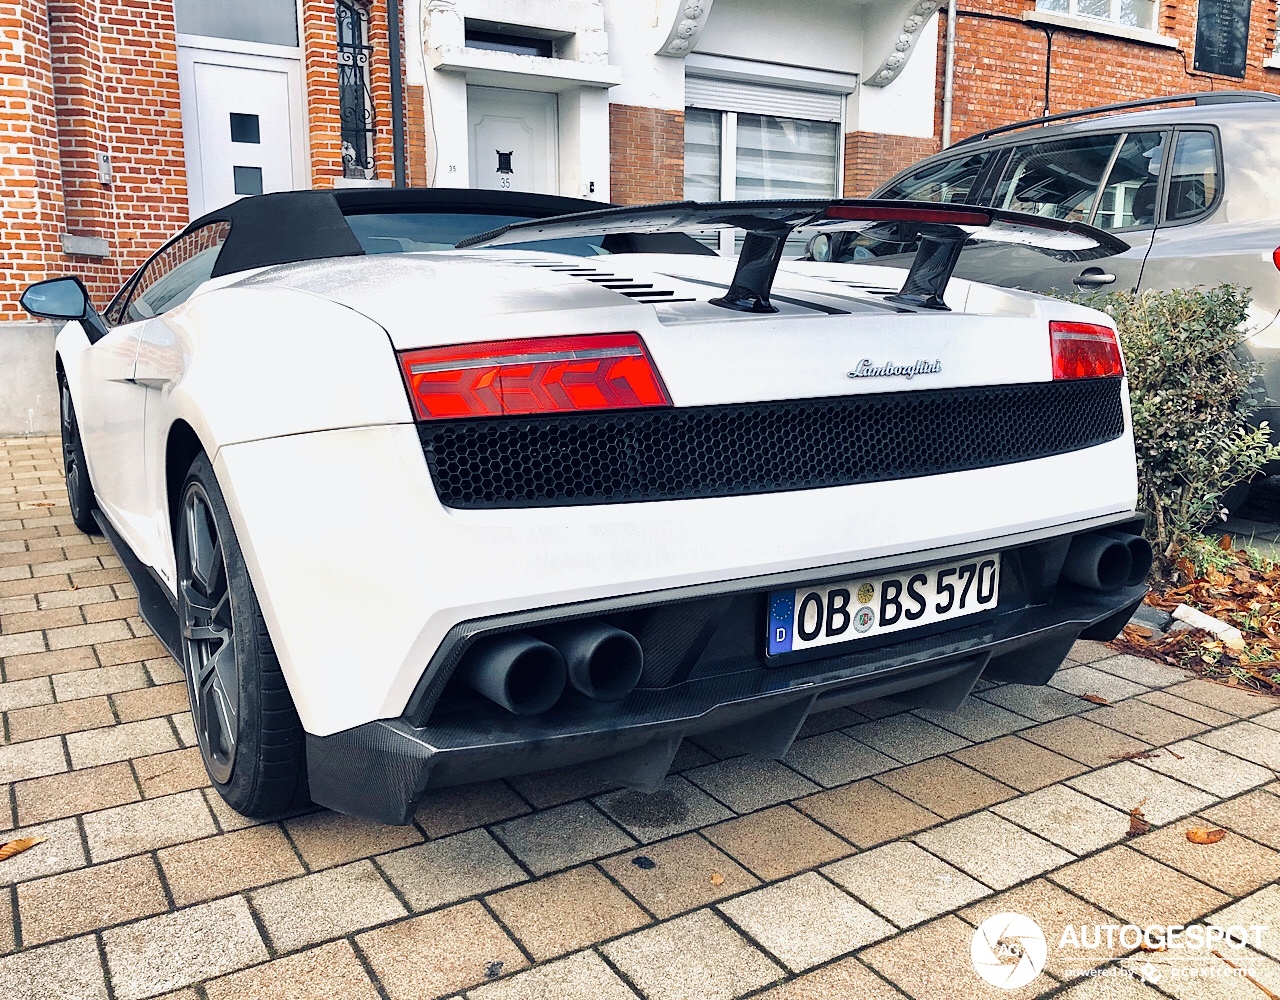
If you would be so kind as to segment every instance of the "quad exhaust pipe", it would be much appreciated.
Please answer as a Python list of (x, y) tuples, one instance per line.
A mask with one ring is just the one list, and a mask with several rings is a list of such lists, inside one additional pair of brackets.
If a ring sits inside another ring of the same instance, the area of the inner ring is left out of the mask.
[(1142, 536), (1124, 534), (1117, 532), (1099, 532), (1076, 536), (1072, 541), (1065, 560), (1062, 572), (1063, 578), (1082, 587), (1102, 591), (1109, 591), (1124, 586), (1134, 586), (1144, 581), (1152, 566), (1153, 557), (1150, 545)]
[(636, 637), (600, 622), (587, 622), (546, 626), (537, 636), (521, 633), (494, 636), (481, 640), (467, 655), (459, 671), (458, 680), (514, 714), (524, 716), (539, 714), (551, 708), (562, 696), (567, 683), (590, 698), (607, 703), (623, 699), (637, 686), (643, 666), (643, 652)]

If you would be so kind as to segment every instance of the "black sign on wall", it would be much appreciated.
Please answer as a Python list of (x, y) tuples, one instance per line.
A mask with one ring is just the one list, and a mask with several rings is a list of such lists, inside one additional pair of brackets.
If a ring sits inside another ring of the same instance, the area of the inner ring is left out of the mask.
[(1250, 21), (1251, 0), (1198, 0), (1197, 23), (1194, 62), (1195, 70), (1243, 79), (1245, 72)]

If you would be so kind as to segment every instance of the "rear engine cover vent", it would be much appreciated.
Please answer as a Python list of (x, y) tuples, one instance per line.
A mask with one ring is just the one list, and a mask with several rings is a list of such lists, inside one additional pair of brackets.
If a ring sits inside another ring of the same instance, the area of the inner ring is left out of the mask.
[(518, 261), (529, 266), (583, 279), (643, 303), (654, 304), (697, 301), (691, 297), (678, 297), (674, 290), (660, 289), (651, 283), (638, 282), (630, 278), (589, 266), (546, 262)]

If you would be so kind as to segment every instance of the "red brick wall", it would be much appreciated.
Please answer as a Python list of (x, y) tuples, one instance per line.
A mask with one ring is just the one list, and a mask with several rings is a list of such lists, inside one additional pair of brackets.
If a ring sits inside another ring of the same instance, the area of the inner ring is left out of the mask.
[(331, 187), (333, 178), (343, 175), (337, 73), (335, 59), (337, 39), (335, 6), (333, 0), (305, 0), (302, 10), (301, 34), (303, 39), (305, 88), (309, 134), (309, 146), (312, 187)]
[[(84, 0), (49, 0), (49, 12), (57, 97), (66, 232), (108, 239), (110, 258), (68, 258), (69, 267), (86, 278), (100, 305), (142, 261), (186, 223), (188, 216), (186, 175), (172, 0), (101, 0), (90, 10)], [(103, 150), (111, 156), (112, 182), (105, 186), (99, 181), (97, 155)]]
[(63, 214), (59, 172), (59, 150), (54, 115), (54, 96), (45, 7), (42, 0), (0, 1), (0, 156), (0, 293), (0, 319), (11, 320), (26, 317), (17, 304), (17, 295), (28, 282), (44, 277), (59, 259), (57, 233)]
[(939, 150), (940, 146), (938, 139), (862, 132), (846, 133), (844, 145), (844, 197), (861, 197), (869, 194), (884, 181), (911, 164)]
[(636, 204), (683, 199), (684, 175), (684, 112), (613, 104), (610, 108), (610, 200), (618, 204)]
[[(1195, 72), (1193, 68), (1196, 7), (1195, 3), (1162, 2), (1158, 7), (1159, 32), (1179, 40), (1178, 50), (1102, 35), (1049, 26), (1053, 34), (1049, 84), (1049, 112), (1067, 111), (1117, 101), (1184, 92), (1217, 89), (1254, 89), (1280, 93), (1280, 71), (1263, 68), (1261, 63), (1273, 53), (1276, 22), (1276, 3), (1254, 0), (1245, 79), (1241, 80)], [(970, 0), (961, 7), (956, 24), (956, 65), (952, 141), (978, 131), (1043, 113), (1045, 101), (1046, 36), (1039, 26), (1021, 21), (1022, 12), (1035, 9), (1034, 0)], [(945, 11), (939, 41), (938, 119), (940, 127)], [(994, 20), (966, 15), (966, 11), (999, 15), (1010, 20)]]
[(404, 103), (406, 122), (406, 179), (410, 187), (425, 187), (428, 183), (428, 168), (426, 156), (425, 89), (422, 85), (408, 85), (405, 89)]
[[(0, 167), (0, 320), (27, 319), (16, 302), (22, 288), (32, 280), (67, 272), (82, 274), (98, 304), (164, 239), (186, 223), (186, 183), (171, 0), (99, 0), (91, 8), (82, 0), (0, 3), (0, 85), (4, 95)], [(107, 258), (71, 257), (61, 253), (61, 233), (107, 238), (110, 254)], [(98, 181), (97, 155), (101, 150), (111, 153), (114, 180), (107, 186)]]

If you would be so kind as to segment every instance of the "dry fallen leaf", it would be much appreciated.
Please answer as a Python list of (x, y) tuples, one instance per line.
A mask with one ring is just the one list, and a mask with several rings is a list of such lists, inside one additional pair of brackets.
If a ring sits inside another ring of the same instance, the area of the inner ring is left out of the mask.
[(1114, 755), (1109, 755), (1108, 759), (1115, 760), (1129, 760), (1156, 759), (1159, 754), (1148, 750), (1136, 750), (1125, 753)]
[(1144, 936), (1143, 940), (1139, 943), (1139, 950), (1145, 952), (1163, 952), (1168, 950), (1168, 946), (1162, 941), (1153, 944), (1148, 942)]
[(1154, 632), (1151, 628), (1144, 626), (1130, 623), (1124, 627), (1124, 631), (1131, 636), (1143, 638), (1153, 638)]
[(1130, 819), (1130, 824), (1125, 837), (1135, 837), (1147, 833), (1151, 828), (1151, 824), (1145, 819), (1142, 808), (1148, 799), (1144, 798), (1129, 811)]
[(45, 837), (27, 837), (13, 840), (0, 844), (0, 861), (4, 861), (33, 847), (45, 841)]
[(724, 875), (718, 872), (713, 872), (710, 877), (710, 881), (713, 886), (720, 886), (725, 880)]
[(1225, 534), (1220, 538), (1219, 545), (1220, 549), (1225, 552), (1229, 552), (1233, 550), (1233, 542), (1232, 538), (1229, 534)]
[(1088, 693), (1080, 696), (1082, 700), (1099, 705), (1108, 705), (1111, 703), (1108, 700), (1097, 694)]
[(1186, 839), (1193, 844), (1206, 845), (1214, 844), (1222, 840), (1226, 835), (1227, 831), (1223, 829), (1189, 828), (1186, 832)]

